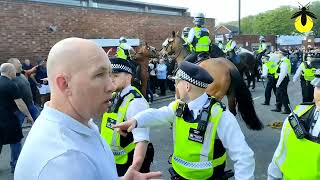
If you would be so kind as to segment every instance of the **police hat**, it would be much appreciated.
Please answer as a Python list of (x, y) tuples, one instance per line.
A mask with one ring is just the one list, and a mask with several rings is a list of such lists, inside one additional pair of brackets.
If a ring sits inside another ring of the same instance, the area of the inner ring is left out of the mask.
[(173, 79), (179, 79), (184, 80), (198, 87), (203, 88), (207, 88), (209, 84), (213, 83), (213, 79), (209, 73), (203, 68), (198, 65), (185, 61), (183, 61), (179, 66), (175, 76)]
[(317, 69), (315, 72), (315, 77), (311, 82), (312, 85), (316, 87), (320, 87), (320, 69)]
[(123, 72), (128, 73), (132, 75), (133, 74), (132, 72), (132, 68), (128, 61), (126, 60), (125, 60), (118, 58), (110, 58), (110, 60), (112, 68), (112, 72), (114, 73), (118, 73)]

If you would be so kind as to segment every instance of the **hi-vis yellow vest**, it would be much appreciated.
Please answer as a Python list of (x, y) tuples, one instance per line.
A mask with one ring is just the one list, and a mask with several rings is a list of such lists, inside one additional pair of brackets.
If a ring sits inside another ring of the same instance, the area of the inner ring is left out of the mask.
[[(210, 178), (213, 174), (214, 168), (218, 166), (223, 164), (226, 160), (226, 153), (222, 156), (215, 159), (213, 158), (214, 148), (214, 144), (216, 136), (218, 123), (219, 123), (223, 110), (218, 102), (211, 107), (211, 114), (208, 123), (204, 138), (203, 144), (189, 140), (189, 132), (190, 128), (197, 129), (199, 123), (191, 123), (187, 122), (182, 118), (177, 116), (173, 124), (174, 151), (172, 158), (172, 166), (175, 171), (182, 177), (186, 179), (198, 180), (202, 180)], [(172, 108), (176, 112), (179, 104), (179, 100), (177, 100)]]
[(286, 75), (290, 76), (291, 72), (291, 63), (289, 59), (287, 57), (285, 60), (281, 60), (279, 64), (277, 66), (277, 70), (275, 74), (274, 75), (276, 76), (273, 76), (277, 79), (278, 79), (280, 71), (280, 68), (279, 70), (281, 63), (286, 63), (286, 64), (288, 68), (288, 74)]
[(276, 73), (277, 69), (277, 64), (275, 62), (271, 61), (268, 61), (265, 63), (268, 69), (268, 74), (273, 75)]
[[(307, 139), (298, 139), (295, 134), (289, 122), (287, 120), (284, 126), (283, 134), (282, 148), (278, 156), (276, 157), (275, 162), (280, 169), (283, 175), (284, 180), (320, 180), (320, 144), (311, 141)], [(300, 117), (309, 111), (314, 105), (300, 105), (293, 111)]]
[(311, 81), (315, 78), (315, 74), (316, 68), (308, 68), (308, 66), (306, 66), (306, 62), (303, 62), (302, 67), (302, 75), (303, 75), (305, 80), (307, 81)]
[[(109, 144), (114, 155), (116, 164), (126, 164), (128, 160), (128, 153), (129, 153), (134, 150), (135, 146), (134, 142), (132, 142), (125, 147), (121, 147), (120, 144), (120, 135), (116, 130), (112, 128), (112, 125), (117, 124), (123, 122), (129, 105), (129, 103), (137, 96), (132, 92), (127, 95), (124, 98), (120, 106), (119, 107), (117, 112), (108, 112), (104, 113), (102, 120), (101, 127), (101, 135), (106, 141)], [(142, 95), (138, 89), (134, 88), (134, 89), (142, 98)]]
[(124, 45), (125, 44), (121, 43), (120, 44), (117, 48), (116, 57), (119, 58), (124, 59), (122, 60), (127, 60), (127, 56), (128, 57), (125, 51), (127, 50), (124, 49)]
[(201, 35), (202, 28), (198, 27), (195, 27), (193, 28), (195, 33), (196, 43), (194, 46), (195, 53), (196, 52), (209, 52), (209, 49), (211, 41), (209, 37), (209, 33), (205, 35)]

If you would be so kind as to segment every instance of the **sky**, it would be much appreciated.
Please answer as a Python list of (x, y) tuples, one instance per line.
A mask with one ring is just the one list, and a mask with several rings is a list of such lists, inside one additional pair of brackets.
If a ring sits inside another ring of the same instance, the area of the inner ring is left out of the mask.
[[(148, 2), (152, 3), (168, 5), (184, 7), (188, 8), (192, 15), (197, 12), (203, 12), (207, 18), (216, 18), (216, 24), (223, 23), (221, 22), (238, 21), (238, 4), (239, 0), (137, 0), (140, 1)], [(299, 6), (298, 2), (305, 6), (308, 2), (318, 1), (320, 0), (241, 0), (241, 18), (250, 15), (255, 15), (265, 11), (274, 9), (283, 5), (290, 5), (298, 7)]]

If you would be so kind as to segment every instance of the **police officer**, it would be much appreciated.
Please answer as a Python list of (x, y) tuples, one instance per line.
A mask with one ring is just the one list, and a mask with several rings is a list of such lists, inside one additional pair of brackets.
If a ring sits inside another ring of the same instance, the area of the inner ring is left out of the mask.
[(131, 60), (133, 59), (132, 55), (136, 54), (135, 53), (134, 49), (129, 45), (127, 43), (127, 39), (124, 37), (120, 37), (119, 42), (120, 43), (118, 47), (117, 48), (116, 57), (124, 60)]
[(226, 159), (226, 149), (228, 149), (228, 154), (233, 161), (235, 161), (234, 167), (235, 171), (235, 179), (242, 180), (253, 179), (255, 165), (253, 156), (253, 152), (246, 143), (245, 138), (235, 118), (230, 111), (226, 109), (224, 105), (213, 97), (205, 93), (206, 87), (214, 81), (208, 72), (200, 66), (184, 61), (179, 66), (179, 68), (174, 78), (176, 82), (176, 94), (177, 100), (159, 109), (149, 109), (138, 114), (128, 121), (117, 126), (116, 127), (122, 130), (129, 128), (129, 131), (134, 128), (158, 126), (173, 123), (174, 151), (172, 157), (172, 166), (169, 170), (172, 179), (216, 179), (218, 178), (225, 179), (227, 175), (224, 171)]
[(210, 35), (209, 30), (203, 26), (205, 23), (205, 18), (203, 13), (197, 13), (194, 17), (193, 22), (195, 25), (195, 27), (191, 28), (188, 34), (187, 43), (192, 45), (192, 50), (191, 54), (188, 55), (185, 60), (189, 62), (195, 63), (197, 61), (197, 57), (199, 53), (206, 52), (208, 53), (210, 48), (210, 45), (211, 41), (209, 37)]
[[(315, 74), (316, 78), (311, 83), (314, 87), (314, 103), (303, 103), (297, 106), (294, 112), (298, 117), (298, 121), (290, 120), (286, 119), (283, 125), (279, 144), (274, 154), (272, 161), (269, 165), (268, 170), (268, 180), (285, 179), (302, 179), (315, 180), (320, 178), (320, 168), (319, 164), (320, 150), (320, 79), (320, 69), (318, 69)], [(305, 131), (299, 131), (299, 125), (305, 129)]]
[(312, 85), (311, 86), (311, 81), (315, 78), (315, 74), (314, 73), (316, 69), (316, 68), (311, 67), (310, 58), (311, 57), (307, 57), (307, 60), (302, 62), (299, 66), (293, 78), (293, 82), (296, 82), (300, 76), (300, 81), (302, 92), (302, 102), (312, 102), (313, 100), (313, 95), (314, 89)]
[(259, 49), (256, 51), (257, 55), (257, 59), (261, 64), (261, 59), (264, 54), (266, 53), (267, 49), (266, 41), (264, 37), (265, 36), (260, 36), (259, 38), (260, 46), (259, 44)]
[(290, 112), (289, 105), (289, 98), (287, 92), (288, 85), (289, 81), (289, 76), (291, 73), (291, 65), (290, 61), (287, 57), (288, 53), (288, 51), (284, 49), (280, 49), (280, 55), (279, 53), (280, 61), (275, 74), (275, 78), (277, 79), (276, 88), (277, 88), (276, 93), (276, 98), (277, 100), (276, 104), (276, 108), (270, 111), (281, 112), (281, 108), (283, 104), (284, 107), (284, 110), (283, 114), (289, 114)]
[(188, 42), (188, 37), (189, 31), (192, 29), (189, 27), (184, 27), (183, 31), (182, 32), (182, 37), (184, 40), (186, 44), (185, 45), (188, 51), (191, 52), (192, 52), (193, 47), (192, 44), (188, 43), (189, 41)]
[(272, 89), (276, 97), (276, 86), (277, 80), (275, 77), (275, 73), (276, 73), (279, 60), (278, 55), (272, 54), (268, 55), (269, 59), (265, 58), (262, 57), (263, 61), (262, 72), (262, 76), (263, 78), (267, 78), (268, 80), (265, 90), (265, 99), (264, 103), (261, 104), (263, 105), (270, 105), (271, 93)]
[(231, 33), (227, 35), (228, 42), (227, 43), (225, 47), (225, 51), (224, 52), (228, 55), (230, 60), (233, 62), (235, 62), (235, 58), (236, 54), (235, 53), (236, 43), (233, 39), (233, 34)]
[(118, 175), (123, 176), (129, 167), (131, 165), (132, 165), (142, 172), (149, 172), (151, 163), (153, 159), (153, 148), (151, 143), (149, 143), (149, 128), (138, 128), (133, 131), (122, 136), (117, 131), (112, 128), (112, 125), (123, 122), (137, 114), (139, 112), (149, 108), (149, 104), (143, 97), (141, 93), (135, 87), (131, 86), (132, 70), (128, 62), (118, 58), (110, 59), (112, 67), (112, 73), (111, 75), (112, 81), (116, 88), (113, 98), (113, 105), (103, 116), (101, 126), (101, 134), (102, 136), (110, 146), (115, 158)]

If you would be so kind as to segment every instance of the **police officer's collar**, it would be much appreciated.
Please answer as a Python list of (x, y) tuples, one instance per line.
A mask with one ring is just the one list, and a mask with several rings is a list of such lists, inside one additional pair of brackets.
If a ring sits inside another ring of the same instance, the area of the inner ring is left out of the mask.
[(133, 90), (133, 87), (130, 85), (126, 86), (120, 93), (121, 98), (122, 97), (127, 94), (132, 90)]
[(199, 107), (202, 107), (206, 102), (209, 96), (208, 97), (207, 93), (203, 93), (202, 95), (188, 103), (188, 106), (190, 110), (197, 109), (199, 109)]

